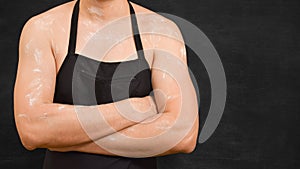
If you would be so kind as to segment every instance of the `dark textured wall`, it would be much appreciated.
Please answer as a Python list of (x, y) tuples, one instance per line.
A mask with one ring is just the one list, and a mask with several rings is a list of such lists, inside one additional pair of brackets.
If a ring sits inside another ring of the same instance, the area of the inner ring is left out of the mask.
[[(218, 52), (223, 63), (226, 74), (228, 87), (226, 108), (222, 119), (213, 136), (203, 144), (199, 144), (193, 154), (175, 155), (159, 158), (159, 169), (250, 169), (293, 169), (300, 168), (299, 144), (300, 140), (299, 123), (300, 110), (299, 106), (300, 96), (299, 92), (300, 82), (299, 78), (300, 68), (300, 33), (299, 29), (300, 9), (300, 1), (296, 0), (166, 0), (134, 0), (136, 2), (156, 11), (170, 13), (185, 18), (199, 27), (211, 40)], [(28, 151), (22, 147), (15, 128), (13, 116), (13, 86), (16, 72), (18, 40), (22, 26), (32, 16), (67, 1), (57, 0), (6, 1), (2, 0), (0, 7), (0, 55), (1, 59), (0, 72), (0, 111), (0, 169), (41, 169), (44, 150)], [(201, 127), (205, 120), (209, 106), (210, 90), (207, 74), (203, 66), (192, 51), (188, 51), (189, 55), (189, 65), (193, 71), (199, 84), (201, 96)]]

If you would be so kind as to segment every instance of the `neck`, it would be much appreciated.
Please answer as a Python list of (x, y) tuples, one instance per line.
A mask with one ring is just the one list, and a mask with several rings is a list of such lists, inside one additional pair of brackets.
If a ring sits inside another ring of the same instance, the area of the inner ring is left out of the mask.
[(106, 21), (129, 15), (129, 9), (127, 0), (80, 0), (80, 9), (82, 14), (86, 17), (92, 20), (99, 20)]

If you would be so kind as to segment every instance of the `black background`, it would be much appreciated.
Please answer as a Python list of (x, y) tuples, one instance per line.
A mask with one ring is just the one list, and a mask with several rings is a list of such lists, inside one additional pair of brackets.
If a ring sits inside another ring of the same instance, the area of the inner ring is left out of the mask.
[[(299, 122), (300, 82), (299, 78), (300, 68), (300, 39), (299, 22), (300, 0), (294, 0), (162, 0), (134, 0), (138, 3), (155, 11), (169, 13), (186, 19), (200, 28), (212, 42), (220, 55), (226, 74), (228, 91), (226, 107), (221, 121), (217, 129), (210, 139), (203, 144), (198, 144), (196, 150), (191, 154), (182, 154), (159, 158), (159, 169), (245, 169), (250, 168), (261, 169), (293, 169), (300, 168), (299, 159), (300, 141)], [(26, 20), (33, 16), (59, 4), (66, 2), (65, 0), (32, 0), (28, 1), (20, 0), (8, 1), (1, 0), (0, 11), (1, 34), (0, 39), (0, 55), (1, 59), (0, 72), (0, 107), (0, 169), (41, 169), (44, 150), (39, 149), (32, 152), (25, 150), (21, 145), (15, 127), (13, 115), (13, 88), (17, 66), (18, 52), (18, 42), (21, 30)], [(202, 127), (209, 109), (210, 89), (207, 74), (202, 64), (190, 50), (188, 56), (189, 65), (198, 81), (201, 95), (200, 115)]]

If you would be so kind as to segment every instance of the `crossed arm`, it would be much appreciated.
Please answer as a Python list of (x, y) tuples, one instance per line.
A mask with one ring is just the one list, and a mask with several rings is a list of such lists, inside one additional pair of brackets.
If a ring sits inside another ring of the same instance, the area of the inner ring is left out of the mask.
[[(114, 103), (92, 106), (80, 106), (79, 109), (74, 105), (70, 105), (53, 103), (53, 98), (55, 86), (56, 70), (56, 66), (50, 43), (50, 39), (45, 32), (29, 22), (25, 26), (21, 35), (19, 53), (19, 62), (14, 94), (14, 99), (15, 119), (17, 127), (22, 143), (28, 150), (32, 150), (36, 148), (47, 148), (54, 151), (77, 151), (100, 154), (111, 155), (117, 155), (133, 157), (157, 156), (178, 153), (188, 153), (194, 150), (198, 131), (198, 107), (195, 92), (186, 67), (186, 57), (181, 52), (184, 47), (183, 43), (163, 37), (157, 46), (157, 48), (162, 50), (156, 50), (152, 68), (152, 84), (154, 91), (155, 103), (150, 96), (142, 98), (131, 98)], [(168, 70), (164, 70), (162, 65), (168, 64), (165, 59), (163, 50), (171, 54), (176, 61), (180, 61), (179, 67), (172, 67)], [(172, 74), (177, 73), (175, 69), (180, 69), (180, 78), (185, 82), (183, 88)], [(127, 104), (130, 103), (136, 109), (116, 109), (117, 104)], [(137, 116), (136, 120), (131, 120), (124, 117), (122, 113), (132, 113)], [(84, 113), (89, 115), (86, 119), (80, 119)], [(184, 118), (191, 119), (184, 122)]]

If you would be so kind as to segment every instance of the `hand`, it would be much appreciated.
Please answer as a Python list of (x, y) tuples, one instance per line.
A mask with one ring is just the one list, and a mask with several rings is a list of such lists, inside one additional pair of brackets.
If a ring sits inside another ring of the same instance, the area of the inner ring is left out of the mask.
[(145, 96), (147, 97), (140, 98), (136, 97), (134, 98), (130, 98), (130, 102), (134, 109), (139, 112), (142, 113), (147, 113), (147, 112), (152, 114), (153, 115), (157, 114), (157, 110), (156, 105), (152, 97), (150, 96)]
[(139, 122), (140, 122), (151, 117), (156, 115), (157, 114), (157, 110), (156, 105), (154, 101), (151, 96), (147, 96), (145, 97), (139, 97), (129, 98), (128, 100), (124, 100), (119, 102), (118, 101), (116, 105), (119, 110), (123, 110), (121, 111), (119, 111), (124, 117), (132, 121)]

